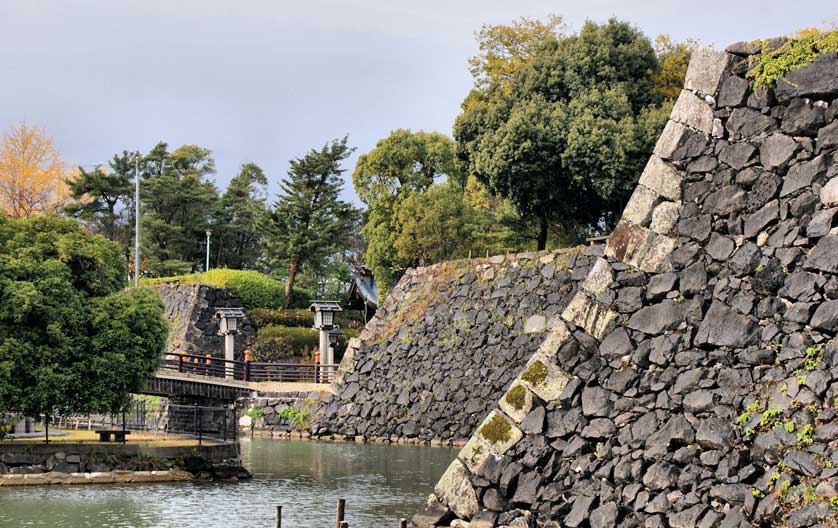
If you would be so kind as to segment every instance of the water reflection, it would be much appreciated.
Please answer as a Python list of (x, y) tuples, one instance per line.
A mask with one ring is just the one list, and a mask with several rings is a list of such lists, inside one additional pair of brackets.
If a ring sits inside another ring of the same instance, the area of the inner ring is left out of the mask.
[(275, 505), (283, 505), (283, 526), (306, 528), (333, 526), (335, 501), (340, 497), (347, 498), (347, 519), (353, 528), (398, 526), (399, 517), (410, 517), (457, 453), (453, 449), (406, 446), (367, 445), (254, 439), (242, 441), (242, 455), (245, 465), (255, 474), (253, 481), (237, 483), (144, 484), (140, 485), (19, 488), (0, 488), (0, 526), (97, 527), (173, 527), (199, 526), (203, 528), (272, 527)]

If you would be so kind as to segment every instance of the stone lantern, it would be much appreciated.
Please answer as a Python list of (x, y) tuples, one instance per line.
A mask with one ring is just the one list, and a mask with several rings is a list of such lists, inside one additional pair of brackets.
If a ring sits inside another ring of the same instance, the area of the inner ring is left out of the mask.
[(225, 376), (231, 380), (234, 376), (234, 367), (233, 363), (234, 359), (235, 335), (239, 333), (239, 323), (245, 316), (244, 310), (237, 308), (222, 308), (217, 310), (215, 316), (219, 321), (219, 326), (218, 335), (224, 336), (225, 340), (225, 359), (228, 363), (225, 363)]
[(331, 330), (335, 328), (334, 319), (336, 313), (343, 310), (337, 301), (313, 301), (310, 306), (309, 310), (314, 313), (314, 328), (319, 330), (319, 339), (320, 365), (329, 365), (334, 364), (334, 349), (330, 345), (330, 338)]

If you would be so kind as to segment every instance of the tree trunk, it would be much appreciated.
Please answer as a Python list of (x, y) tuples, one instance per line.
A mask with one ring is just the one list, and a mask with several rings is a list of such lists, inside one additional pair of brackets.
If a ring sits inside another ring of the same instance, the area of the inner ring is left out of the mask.
[(548, 236), (548, 221), (545, 219), (540, 219), (540, 229), (539, 234), (537, 240), (537, 250), (540, 251), (546, 249), (546, 245)]
[(285, 299), (286, 307), (290, 307), (292, 299), (293, 291), (293, 287), (297, 272), (298, 263), (296, 257), (292, 257), (290, 260), (289, 270), (287, 279), (285, 287)]

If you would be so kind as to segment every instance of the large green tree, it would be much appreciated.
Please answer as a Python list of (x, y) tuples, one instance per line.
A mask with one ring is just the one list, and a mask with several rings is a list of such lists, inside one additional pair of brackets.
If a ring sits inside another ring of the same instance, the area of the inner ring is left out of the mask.
[(126, 263), (117, 246), (103, 237), (85, 231), (72, 219), (50, 215), (23, 220), (10, 220), (0, 216), (0, 412), (12, 411), (34, 416), (54, 413), (112, 412), (124, 407), (131, 392), (139, 391), (147, 377), (160, 362), (165, 345), (167, 330), (162, 304), (154, 291), (143, 289), (126, 290)]
[(242, 164), (240, 173), (231, 180), (224, 194), (221, 198), (213, 222), (214, 263), (216, 267), (223, 267), (235, 269), (253, 269), (261, 255), (261, 230), (267, 211), (265, 192), (267, 179), (261, 168), (253, 163)]
[(194, 145), (184, 145), (170, 152), (166, 143), (160, 142), (144, 158), (142, 166), (141, 209), (142, 253), (147, 260), (145, 267), (149, 275), (158, 276), (192, 272), (202, 269), (205, 260), (206, 242), (205, 230), (211, 227), (211, 217), (218, 204), (218, 190), (208, 177), (215, 173), (215, 165), (210, 150)]
[(348, 137), (325, 144), (320, 150), (312, 149), (301, 158), (291, 160), (288, 176), (280, 185), (282, 192), (272, 209), (266, 223), (266, 234), (264, 244), (265, 254), (274, 267), (287, 266), (285, 293), (286, 303), (292, 302), (293, 288), (298, 273), (307, 268), (318, 269), (324, 265), (327, 258), (344, 248), (349, 238), (349, 234), (358, 214), (356, 209), (339, 198), (343, 183), (343, 173), (342, 162), (354, 151), (347, 145)]
[(454, 127), (458, 158), (464, 173), (475, 175), (492, 193), (509, 199), (523, 218), (535, 221), (538, 225), (537, 248), (545, 249), (551, 224), (556, 224), (578, 237), (611, 227), (628, 198), (654, 145), (650, 129), (660, 131), (665, 121), (665, 114), (659, 110), (663, 98), (655, 91), (654, 76), (659, 64), (648, 38), (628, 24), (613, 19), (603, 25), (587, 22), (578, 34), (558, 37), (544, 42), (538, 53), (512, 74), (508, 82), (493, 81), (476, 87), (468, 97)]

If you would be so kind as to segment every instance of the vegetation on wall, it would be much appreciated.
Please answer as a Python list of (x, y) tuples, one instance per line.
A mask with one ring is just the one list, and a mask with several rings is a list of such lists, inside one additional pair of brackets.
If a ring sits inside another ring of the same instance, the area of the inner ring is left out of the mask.
[[(754, 78), (754, 86), (774, 86), (777, 81), (789, 73), (805, 66), (811, 62), (819, 55), (830, 52), (838, 52), (838, 30), (822, 32), (816, 29), (808, 29), (798, 33), (794, 38), (790, 39), (777, 49), (761, 53), (758, 57), (756, 65), (750, 70), (748, 75)], [(758, 43), (764, 48), (767, 41), (762, 41)]]

